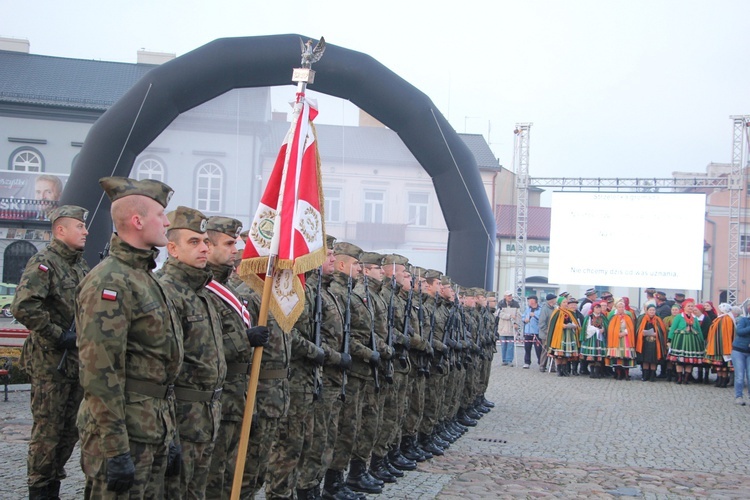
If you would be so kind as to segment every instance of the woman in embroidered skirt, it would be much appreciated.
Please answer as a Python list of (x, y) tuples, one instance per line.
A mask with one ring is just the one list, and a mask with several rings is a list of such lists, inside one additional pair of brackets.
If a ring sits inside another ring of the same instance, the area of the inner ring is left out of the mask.
[(615, 308), (609, 319), (607, 331), (607, 357), (606, 361), (608, 365), (614, 367), (615, 375), (615, 380), (630, 380), (629, 373), (629, 369), (635, 365), (635, 325), (631, 314), (625, 308), (625, 303), (621, 298), (615, 302)]
[(565, 376), (569, 375), (568, 363), (578, 359), (578, 343), (577, 336), (580, 325), (572, 312), (568, 308), (568, 301), (566, 297), (560, 296), (557, 301), (559, 307), (550, 315), (548, 334), (548, 347), (549, 355), (555, 357), (558, 376)]
[[(671, 328), (672, 323), (676, 317), (680, 314), (682, 310), (681, 306), (677, 302), (671, 306), (671, 315), (663, 319), (667, 332), (669, 332)], [(675, 367), (672, 361), (667, 360), (667, 381), (670, 382), (675, 378)], [(669, 344), (670, 340), (668, 339), (667, 350), (667, 354), (668, 352)]]
[(607, 320), (606, 316), (602, 313), (602, 308), (606, 305), (606, 301), (600, 301), (593, 304), (589, 314), (584, 320), (583, 326), (580, 333), (580, 356), (590, 362), (589, 378), (602, 378), (602, 362), (607, 354), (606, 343)]
[(637, 357), (642, 367), (642, 381), (650, 381), (655, 382), (656, 378), (655, 374), (657, 365), (666, 357), (667, 349), (666, 339), (667, 329), (662, 319), (656, 315), (656, 306), (653, 304), (648, 304), (645, 314), (641, 315), (637, 320), (636, 325), (636, 347)]
[(676, 364), (677, 378), (677, 384), (688, 384), (690, 374), (694, 365), (702, 363), (705, 353), (705, 346), (700, 324), (695, 316), (695, 301), (691, 297), (683, 301), (683, 312), (676, 317), (672, 323), (668, 336), (671, 343), (668, 359)]
[(718, 377), (715, 386), (724, 388), (728, 386), (730, 377), (732, 343), (735, 335), (736, 321), (732, 313), (732, 306), (727, 303), (721, 303), (719, 306), (720, 315), (711, 323), (707, 337), (705, 356), (705, 363), (714, 367)]

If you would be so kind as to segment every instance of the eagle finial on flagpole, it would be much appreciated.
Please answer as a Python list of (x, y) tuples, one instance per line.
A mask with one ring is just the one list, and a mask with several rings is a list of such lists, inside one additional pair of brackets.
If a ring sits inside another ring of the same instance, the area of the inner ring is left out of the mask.
[(321, 36), (319, 41), (313, 48), (313, 40), (309, 39), (305, 44), (300, 37), (300, 44), (302, 52), (301, 57), (301, 64), (302, 68), (311, 68), (312, 64), (320, 60), (325, 50), (326, 46), (325, 39)]

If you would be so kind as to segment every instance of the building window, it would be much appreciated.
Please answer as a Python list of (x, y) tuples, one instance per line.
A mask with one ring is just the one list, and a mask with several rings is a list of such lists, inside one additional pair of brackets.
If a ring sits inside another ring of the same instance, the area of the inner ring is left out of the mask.
[(31, 172), (43, 172), (43, 159), (40, 153), (31, 149), (23, 148), (15, 151), (12, 155), (10, 161), (9, 170)]
[(742, 234), (740, 235), (739, 246), (739, 252), (741, 253), (750, 254), (750, 234)]
[(137, 180), (151, 179), (163, 182), (165, 177), (163, 164), (159, 160), (152, 158), (146, 158), (139, 163), (136, 168), (135, 176)]
[(199, 211), (206, 212), (219, 212), (221, 209), (223, 177), (223, 171), (220, 166), (214, 163), (205, 163), (198, 168), (196, 178), (197, 178), (196, 191), (196, 207)]
[(364, 196), (364, 222), (375, 223), (383, 223), (384, 209), (384, 197), (385, 193), (381, 191), (365, 191)]
[(429, 197), (429, 193), (415, 192), (410, 192), (408, 195), (408, 224), (416, 226), (427, 227), (427, 220)]
[(324, 188), (324, 206), (325, 222), (336, 223), (341, 222), (341, 189), (337, 188)]

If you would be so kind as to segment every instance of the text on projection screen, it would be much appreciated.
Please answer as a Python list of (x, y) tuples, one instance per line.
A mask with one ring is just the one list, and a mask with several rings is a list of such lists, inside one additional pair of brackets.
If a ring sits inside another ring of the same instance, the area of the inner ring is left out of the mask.
[(563, 285), (611, 286), (697, 290), (702, 289), (702, 276), (704, 243), (705, 195), (696, 193), (580, 193), (552, 192), (549, 270), (548, 282)]

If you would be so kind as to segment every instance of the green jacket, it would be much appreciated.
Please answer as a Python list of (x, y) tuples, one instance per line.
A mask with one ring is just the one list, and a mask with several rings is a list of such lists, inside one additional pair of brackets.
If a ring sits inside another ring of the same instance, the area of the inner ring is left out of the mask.
[(99, 437), (102, 453), (108, 458), (130, 451), (129, 441), (156, 444), (167, 444), (175, 438), (175, 422), (174, 396), (161, 398), (126, 389), (126, 380), (166, 387), (174, 383), (180, 370), (183, 358), (182, 327), (172, 302), (152, 273), (158, 251), (136, 249), (114, 234), (111, 239), (109, 256), (92, 270), (80, 284), (76, 317), (80, 365), (80, 381), (84, 391), (77, 422), (82, 439), (93, 436)]

